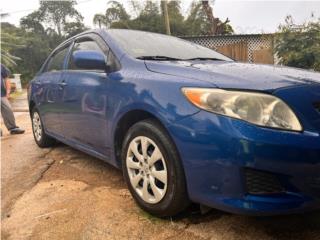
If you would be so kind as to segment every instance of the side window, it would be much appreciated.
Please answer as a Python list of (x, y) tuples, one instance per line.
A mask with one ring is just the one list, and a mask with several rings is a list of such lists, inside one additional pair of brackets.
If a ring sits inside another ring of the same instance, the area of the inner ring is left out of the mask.
[(121, 66), (119, 62), (113, 53), (106, 44), (104, 40), (103, 41), (100, 37), (96, 39), (99, 44), (100, 42), (100, 46), (104, 46), (106, 48), (103, 48), (105, 53), (108, 57), (107, 60), (107, 64), (109, 65), (111, 73), (112, 72), (120, 70)]
[(84, 40), (86, 41), (76, 42), (75, 42), (74, 46), (70, 55), (68, 66), (68, 69), (73, 70), (79, 70), (79, 69), (75, 64), (73, 60), (73, 54), (75, 51), (84, 50), (89, 50), (98, 51), (105, 55), (105, 53), (104, 53), (96, 42), (92, 40)]
[(66, 46), (66, 47), (62, 49), (57, 51), (51, 58), (48, 63), (47, 68), (47, 72), (54, 71), (59, 71), (63, 69), (63, 65), (65, 57), (68, 51), (69, 46)]
[(116, 58), (112, 52), (113, 51), (109, 51), (108, 58), (108, 63), (107, 63), (110, 67), (111, 65), (111, 69), (112, 71), (116, 71), (120, 70), (121, 66), (119, 62)]

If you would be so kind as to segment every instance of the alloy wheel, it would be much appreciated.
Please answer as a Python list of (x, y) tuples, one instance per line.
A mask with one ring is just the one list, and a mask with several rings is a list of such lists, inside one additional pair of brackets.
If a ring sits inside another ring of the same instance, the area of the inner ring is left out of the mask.
[(34, 112), (33, 115), (32, 124), (33, 122), (33, 130), (35, 137), (37, 141), (41, 141), (42, 135), (42, 126), (39, 114), (37, 113), (39, 112)]

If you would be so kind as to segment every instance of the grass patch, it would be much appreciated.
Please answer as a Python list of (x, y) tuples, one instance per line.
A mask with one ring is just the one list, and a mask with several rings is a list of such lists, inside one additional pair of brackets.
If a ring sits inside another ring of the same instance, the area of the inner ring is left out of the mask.
[(154, 224), (159, 223), (163, 223), (168, 222), (168, 220), (159, 218), (152, 215), (146, 212), (141, 209), (139, 209), (139, 212), (142, 217), (148, 220), (152, 223)]

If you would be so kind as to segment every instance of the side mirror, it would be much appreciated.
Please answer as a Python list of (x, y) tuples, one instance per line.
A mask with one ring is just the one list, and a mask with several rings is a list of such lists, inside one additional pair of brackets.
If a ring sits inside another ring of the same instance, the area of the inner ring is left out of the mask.
[(101, 52), (90, 50), (79, 50), (74, 52), (73, 51), (72, 57), (75, 64), (78, 68), (83, 69), (89, 69), (102, 70), (106, 71), (107, 69), (105, 57)]

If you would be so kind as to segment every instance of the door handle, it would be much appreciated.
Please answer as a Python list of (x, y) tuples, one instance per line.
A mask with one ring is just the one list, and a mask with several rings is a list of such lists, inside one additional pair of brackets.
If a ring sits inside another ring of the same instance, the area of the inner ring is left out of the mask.
[(67, 84), (65, 81), (63, 81), (57, 84), (62, 88), (68, 85)]

